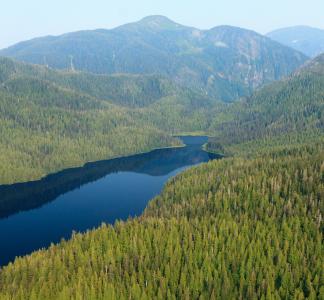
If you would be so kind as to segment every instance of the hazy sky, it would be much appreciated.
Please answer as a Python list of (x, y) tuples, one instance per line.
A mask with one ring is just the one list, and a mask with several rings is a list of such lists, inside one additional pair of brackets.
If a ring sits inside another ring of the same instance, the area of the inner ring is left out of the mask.
[(55, 35), (83, 29), (112, 28), (125, 23), (139, 20), (144, 16), (156, 14), (164, 15), (179, 23), (205, 29), (224, 24), (248, 28), (263, 33), (282, 27), (297, 25), (308, 25), (324, 29), (324, 0), (132, 0), (12, 0), (1, 0), (0, 21), (0, 49), (17, 42), (35, 37), (47, 35)]

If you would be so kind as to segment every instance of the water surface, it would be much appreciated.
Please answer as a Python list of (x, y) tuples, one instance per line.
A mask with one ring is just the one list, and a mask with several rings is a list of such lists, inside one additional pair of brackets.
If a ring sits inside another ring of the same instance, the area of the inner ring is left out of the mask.
[(41, 180), (37, 181), (4, 186), (0, 186), (0, 265), (5, 265), (16, 257), (27, 254), (71, 236), (72, 231), (83, 231), (99, 226), (102, 222), (113, 223), (117, 220), (121, 220), (140, 215), (145, 208), (149, 200), (158, 194), (167, 180), (190, 166), (209, 161), (218, 157), (203, 151), (200, 147), (207, 141), (206, 137), (182, 137), (183, 141), (187, 146), (183, 148), (163, 149), (153, 151), (149, 153), (87, 164), (83, 167), (70, 169), (48, 176)]

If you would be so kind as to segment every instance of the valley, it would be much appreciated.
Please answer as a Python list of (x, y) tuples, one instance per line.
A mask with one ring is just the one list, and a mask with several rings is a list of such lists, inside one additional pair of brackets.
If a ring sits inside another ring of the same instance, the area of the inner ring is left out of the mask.
[[(289, 299), (323, 299), (324, 127), (324, 54), (317, 53), (321, 43), (316, 43), (316, 48), (292, 47), (285, 30), (264, 36), (253, 31), (231, 26), (218, 26), (206, 31), (179, 24), (163, 16), (152, 16), (116, 28), (81, 31), (55, 36), (42, 37), (19, 43), (0, 51), (0, 299)], [(315, 41), (306, 29), (303, 33), (309, 40)], [(282, 41), (275, 33), (286, 37)]]
[(126, 220), (130, 217), (140, 216), (146, 206), (148, 201), (158, 194), (167, 180), (190, 166), (221, 157), (201, 151), (201, 145), (207, 141), (207, 137), (181, 137), (186, 144), (185, 148), (162, 149), (143, 154), (88, 164), (83, 167), (70, 169), (49, 176), (39, 181), (5, 186), (0, 186), (0, 241), (8, 241), (0, 248), (1, 265), (6, 265), (17, 256), (21, 256), (58, 242), (63, 238), (68, 239), (73, 231), (82, 231), (99, 226), (104, 222), (112, 224), (117, 220)]

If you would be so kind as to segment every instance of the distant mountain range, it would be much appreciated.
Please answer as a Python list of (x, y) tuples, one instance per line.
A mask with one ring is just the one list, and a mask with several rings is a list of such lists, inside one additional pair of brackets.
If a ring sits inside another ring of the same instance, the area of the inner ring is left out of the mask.
[(202, 30), (178, 24), (162, 16), (149, 16), (138, 22), (124, 25), (111, 30), (102, 29), (90, 31), (83, 31), (56, 36), (49, 36), (26, 41), (0, 51), (0, 55), (14, 58), (23, 61), (38, 64), (46, 65), (52, 68), (61, 69), (81, 70), (99, 74), (129, 73), (134, 74), (158, 74), (167, 77), (177, 84), (198, 90), (207, 96), (225, 101), (231, 101), (243, 96), (249, 95), (255, 88), (288, 75), (304, 63), (308, 58), (301, 53), (278, 43), (255, 32), (230, 26), (221, 26), (206, 30)]
[(271, 32), (267, 34), (268, 37), (274, 40), (283, 44), (299, 51), (310, 57), (314, 57), (324, 52), (324, 30), (322, 29), (314, 28), (306, 26), (294, 26), (296, 27), (291, 27), (279, 29)]

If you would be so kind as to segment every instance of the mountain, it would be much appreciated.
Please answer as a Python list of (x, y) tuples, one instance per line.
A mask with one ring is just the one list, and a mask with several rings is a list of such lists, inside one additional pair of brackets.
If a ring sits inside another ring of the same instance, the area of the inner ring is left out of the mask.
[[(80, 72), (55, 71), (42, 66), (35, 66), (0, 58), (0, 176), (16, 174), (39, 176), (39, 168), (51, 162), (42, 171), (52, 170), (91, 159), (147, 149), (158, 146), (178, 144), (166, 133), (187, 128), (204, 128), (215, 136), (206, 146), (208, 150), (217, 151), (221, 148), (233, 156), (193, 167), (168, 181), (161, 194), (154, 198), (141, 216), (111, 225), (102, 224), (99, 228), (82, 233), (73, 233), (71, 239), (35, 252), (0, 269), (0, 299), (323, 299), (323, 217), (324, 71), (324, 55), (320, 55), (293, 73), (290, 77), (268, 85), (235, 103), (222, 105), (194, 90), (182, 88), (161, 75), (97, 75)], [(183, 28), (162, 18), (146, 18), (140, 26), (156, 31), (167, 27), (177, 32)], [(71, 180), (79, 175), (75, 169), (71, 174)], [(115, 84), (124, 90), (113, 89)], [(35, 198), (34, 206), (41, 202)], [(145, 98), (146, 92), (152, 96)]]
[(294, 26), (296, 27), (291, 27), (279, 29), (271, 32), (267, 34), (268, 37), (282, 44), (297, 50), (301, 52), (310, 57), (314, 57), (324, 52), (324, 30), (316, 28), (305, 26)]
[(311, 138), (317, 139), (324, 136), (324, 53), (306, 64), (289, 78), (271, 84), (257, 91), (250, 97), (226, 107), (222, 113), (227, 116), (225, 121), (216, 121), (210, 130), (216, 135), (210, 142), (208, 146), (210, 150), (216, 148), (224, 150), (224, 147), (238, 144), (256, 142), (269, 140), (286, 144), (293, 137), (298, 137), (299, 142)]
[(210, 97), (227, 101), (231, 101), (243, 95), (249, 95), (252, 90), (265, 84), (288, 75), (306, 61), (306, 56), (252, 31), (228, 26), (221, 26), (206, 30), (202, 30), (178, 24), (162, 16), (153, 16), (145, 18), (138, 22), (124, 25), (111, 30), (100, 29), (91, 31), (83, 31), (66, 34), (59, 36), (50, 36), (26, 41), (0, 51), (0, 55), (7, 56), (31, 63), (47, 65), (52, 68), (61, 69), (72, 69), (101, 74), (117, 74), (121, 73), (144, 74), (158, 74), (169, 78), (177, 84), (199, 90)]
[(169, 79), (159, 75), (140, 75), (124, 74), (102, 75), (83, 72), (49, 69), (48, 67), (19, 62), (0, 56), (0, 184), (37, 179), (49, 173), (70, 167), (82, 165), (87, 162), (146, 151), (159, 147), (179, 145), (179, 141), (169, 136), (189, 132), (203, 132), (208, 128), (215, 111), (226, 104), (212, 99), (198, 91), (180, 87)]
[[(0, 269), (0, 299), (155, 299), (323, 299), (323, 170), (324, 145), (323, 126), (323, 56), (304, 66), (290, 78), (264, 88), (246, 100), (224, 107), (221, 118), (215, 114), (216, 121), (222, 126), (217, 127), (219, 142), (227, 146), (228, 142), (232, 143), (233, 157), (227, 157), (194, 167), (169, 180), (161, 193), (152, 200), (142, 215), (125, 221), (118, 221), (113, 225), (102, 224), (99, 228), (80, 233), (73, 233), (71, 239), (16, 259), (13, 263)], [(281, 146), (274, 149), (268, 140), (274, 141)], [(260, 145), (266, 141), (266, 151), (260, 152)], [(79, 177), (73, 171), (70, 177)], [(34, 206), (40, 202), (35, 198)]]
[[(320, 91), (313, 100), (314, 90), (321, 91), (322, 81), (322, 57), (306, 64), (291, 79), (275, 83), (255, 93), (247, 104), (239, 102), (229, 106), (215, 100), (196, 89), (183, 88), (166, 76), (153, 74), (120, 74), (106, 75), (67, 70), (55, 70), (47, 67), (18, 62), (7, 58), (0, 58), (0, 149), (0, 183), (10, 183), (40, 178), (50, 173), (73, 166), (79, 166), (86, 162), (146, 151), (153, 148), (180, 144), (169, 136), (189, 132), (207, 132), (211, 135), (224, 134), (228, 133), (226, 138), (252, 139), (261, 130), (284, 132), (291, 128), (302, 128), (306, 126), (322, 126), (322, 95)], [(300, 96), (282, 99), (283, 95), (294, 92), (304, 96), (299, 104)], [(294, 119), (285, 115), (294, 110)], [(305, 99), (317, 101), (309, 104)], [(304, 124), (305, 116), (310, 116)], [(268, 125), (271, 119), (273, 126)]]
[(304, 74), (308, 74), (312, 75), (318, 74), (319, 76), (323, 76), (324, 70), (324, 53), (320, 55), (309, 61), (299, 69), (295, 72), (295, 75)]
[[(163, 86), (163, 82), (145, 75), (141, 80), (136, 77), (133, 81), (125, 78), (117, 79), (108, 77), (97, 82), (98, 93), (106, 87), (111, 86), (117, 82), (124, 86), (127, 82), (129, 95), (124, 87), (123, 93), (114, 93), (114, 90), (107, 91), (102, 99), (92, 94), (95, 75), (79, 74), (49, 70), (45, 67), (16, 62), (6, 58), (0, 58), (0, 184), (17, 182), (40, 178), (45, 175), (66, 168), (82, 165), (86, 162), (151, 150), (152, 148), (179, 145), (177, 141), (164, 132), (153, 126), (152, 122), (141, 120), (141, 116), (147, 112), (140, 110), (136, 115), (132, 115), (130, 109), (125, 103), (131, 98), (136, 97), (136, 101), (132, 102), (131, 106), (137, 104), (142, 107), (147, 98), (140, 96), (138, 91), (142, 91), (142, 95), (148, 92), (152, 83), (159, 86)], [(166, 89), (158, 95), (160, 89), (154, 88), (150, 100), (154, 101), (159, 96), (164, 99), (168, 99)], [(82, 89), (77, 89), (78, 84), (82, 84)], [(177, 92), (168, 91), (173, 96)], [(132, 87), (137, 88), (132, 93)], [(78, 80), (78, 76), (83, 79)]]

